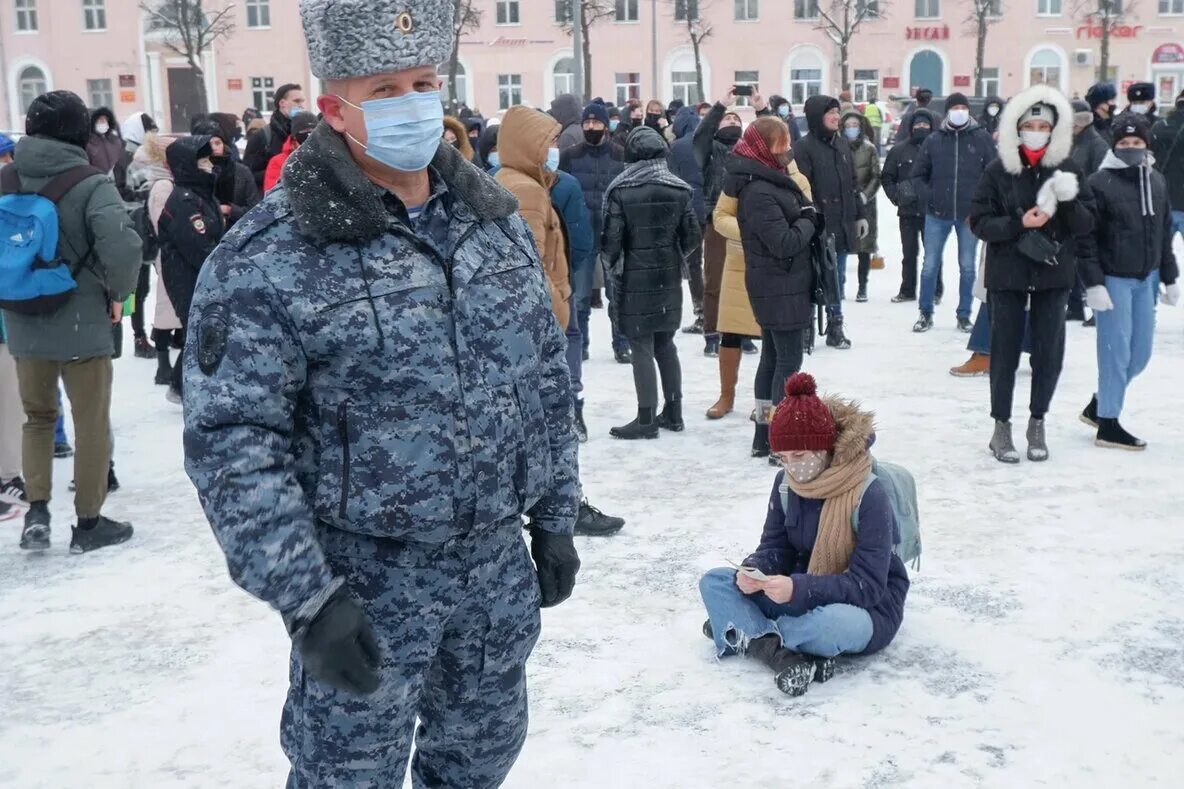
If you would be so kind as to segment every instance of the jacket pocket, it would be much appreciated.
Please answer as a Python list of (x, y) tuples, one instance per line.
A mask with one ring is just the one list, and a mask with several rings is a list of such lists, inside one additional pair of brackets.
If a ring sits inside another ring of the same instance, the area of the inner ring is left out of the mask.
[(539, 392), (538, 376), (528, 376), (495, 390), (495, 397), (503, 416), (498, 460), (499, 476), (502, 481), (502, 487), (513, 491), (517, 512), (526, 512), (545, 495), (549, 488), (551, 476), (551, 462), (549, 434)]
[(317, 518), (348, 531), (383, 537), (413, 540), (455, 520), (454, 492), (457, 466), (453, 417), (446, 404), (426, 403), (394, 404), (345, 401), (323, 410), (315, 503)]

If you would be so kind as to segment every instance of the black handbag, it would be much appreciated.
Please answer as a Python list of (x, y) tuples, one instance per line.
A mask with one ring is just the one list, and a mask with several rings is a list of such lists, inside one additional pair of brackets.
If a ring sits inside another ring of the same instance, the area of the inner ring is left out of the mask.
[(810, 256), (812, 267), (812, 277), (811, 300), (813, 304), (822, 307), (839, 304), (839, 291), (837, 269), (837, 253), (833, 234), (824, 232), (815, 235), (811, 241)]
[(1059, 265), (1058, 255), (1061, 249), (1060, 243), (1041, 231), (1033, 229), (1023, 232), (1019, 237), (1016, 243), (1016, 248), (1019, 253), (1035, 263), (1053, 266)]

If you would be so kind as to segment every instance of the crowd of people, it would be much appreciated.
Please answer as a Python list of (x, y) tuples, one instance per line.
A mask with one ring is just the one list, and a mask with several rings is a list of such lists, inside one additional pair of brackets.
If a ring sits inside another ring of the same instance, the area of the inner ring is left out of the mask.
[[(757, 352), (751, 454), (779, 467), (759, 548), (741, 567), (710, 571), (700, 584), (717, 655), (746, 654), (770, 665), (782, 690), (795, 695), (832, 674), (835, 655), (880, 650), (899, 628), (909, 582), (901, 546), (900, 474), (874, 464), (870, 416), (848, 401), (820, 397), (802, 362), (821, 336), (829, 349), (848, 351), (847, 260), (857, 259), (855, 303), (867, 302), (869, 273), (880, 266), (878, 191), (896, 208), (904, 258), (895, 303), (918, 303), (914, 333), (932, 330), (944, 290), (941, 264), (948, 235), (958, 238), (957, 328), (969, 334), (972, 356), (953, 375), (990, 375), (991, 452), (1001, 463), (1020, 463), (1010, 420), (1020, 354), (1032, 354), (1027, 459), (1048, 460), (1044, 421), (1064, 362), (1065, 323), (1093, 310), (1097, 333), (1098, 392), (1081, 414), (1102, 446), (1138, 451), (1147, 445), (1120, 425), (1126, 387), (1150, 360), (1156, 304), (1180, 301), (1172, 234), (1184, 231), (1184, 92), (1160, 119), (1149, 84), (1132, 85), (1120, 114), (1113, 86), (1098, 84), (1077, 102), (1042, 84), (1006, 100), (991, 96), (976, 120), (969, 97), (919, 91), (885, 157), (882, 107), (819, 94), (804, 101), (804, 135), (786, 98), (747, 91), (757, 117), (745, 127), (734, 87), (716, 103), (607, 102), (560, 95), (547, 111), (513, 106), (496, 124), (469, 110), (445, 118), (435, 66), (451, 48), (450, 25), (414, 27), (387, 8), (359, 2), (319, 15), (320, 0), (302, 0), (313, 68), (330, 78), (314, 112), (296, 83), (276, 90), (271, 116), (197, 115), (185, 136), (164, 136), (145, 112), (122, 121), (63, 90), (33, 100), (24, 138), (0, 141), (4, 206), (30, 216), (48, 249), (6, 250), (0, 281), (0, 518), (23, 516), (22, 549), (49, 548), (52, 463), (62, 446), (60, 384), (73, 414), (75, 514), (70, 550), (81, 553), (130, 540), (133, 527), (102, 514), (116, 484), (109, 401), (123, 318), (131, 314), (134, 355), (158, 361), (154, 379), (185, 412), (187, 468), (238, 583), (282, 612), (294, 642), (294, 663), (326, 689), (294, 682), (285, 729), (316, 721), (324, 742), (284, 739), (296, 771), (354, 783), (364, 759), (347, 758), (349, 731), (382, 718), (486, 742), (481, 753), (412, 768), (482, 773), (449, 785), (495, 785), (517, 753), (526, 722), (522, 665), (538, 633), (538, 611), (569, 596), (580, 564), (571, 535), (610, 536), (625, 525), (587, 502), (576, 452), (589, 437), (583, 414), (591, 310), (607, 306), (615, 361), (632, 366), (637, 412), (609, 433), (618, 440), (652, 439), (687, 428), (676, 336), (684, 321), (684, 280), (691, 300), (688, 326), (719, 365), (719, 396), (705, 417), (720, 420), (736, 409), (742, 357)], [(425, 645), (451, 650), (452, 670), (493, 680), (496, 699), (428, 701), (395, 691), (373, 695), (385, 677), (421, 684), (437, 657)], [(340, 48), (341, 26), (403, 30), (397, 46), (381, 37)], [(365, 768), (367, 781), (403, 780), (398, 759)], [(408, 624), (400, 613), (430, 598), (432, 614)], [(144, 308), (155, 279), (151, 334)], [(486, 661), (471, 660), (472, 643), (484, 643)], [(529, 520), (530, 556), (519, 534)]]

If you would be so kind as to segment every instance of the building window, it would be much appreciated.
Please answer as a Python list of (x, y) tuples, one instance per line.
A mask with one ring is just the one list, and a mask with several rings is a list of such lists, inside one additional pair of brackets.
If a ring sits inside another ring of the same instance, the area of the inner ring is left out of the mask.
[(1060, 55), (1055, 50), (1044, 48), (1036, 51), (1031, 58), (1028, 79), (1028, 85), (1046, 84), (1059, 89), (1064, 71)]
[(675, 0), (674, 5), (674, 17), (675, 21), (685, 22), (689, 20), (693, 22), (699, 20), (699, 0)]
[(819, 11), (818, 0), (794, 0), (794, 15), (796, 19), (803, 20), (814, 20), (819, 18)]
[(496, 7), (496, 25), (516, 25), (520, 24), (519, 4), (518, 0), (498, 0)]
[(87, 86), (88, 104), (92, 109), (101, 107), (112, 108), (114, 103), (113, 97), (112, 82), (110, 79), (88, 79), (86, 82)]
[(561, 25), (568, 25), (574, 20), (574, 0), (555, 0), (555, 23)]
[(498, 74), (498, 83), (499, 110), (505, 110), (522, 103), (522, 82), (520, 74)]
[[(458, 60), (456, 72), (456, 99), (458, 103), (467, 104), (467, 76), (464, 66)], [(442, 81), (441, 94), (445, 101), (449, 101), (450, 93), (447, 67), (442, 67), (440, 77)]]
[(251, 77), (252, 99), (252, 106), (261, 112), (268, 112), (272, 110), (272, 99), (275, 86), (273, 77)]
[(673, 99), (680, 100), (686, 105), (693, 106), (702, 102), (702, 98), (697, 85), (697, 73), (693, 71), (673, 71), (671, 75)]
[(641, 74), (634, 72), (625, 73), (617, 72), (615, 76), (615, 90), (616, 106), (623, 107), (629, 100), (634, 99), (641, 100)]
[(35, 99), (48, 91), (47, 80), (41, 69), (35, 66), (28, 66), (21, 71), (18, 80), (18, 87), (20, 98), (20, 103), (22, 115), (27, 114), (29, 108)]
[(615, 21), (620, 22), (635, 22), (639, 21), (639, 0), (616, 0), (615, 5)]
[(552, 77), (553, 97), (565, 94), (582, 94), (582, 90), (577, 92), (575, 82), (575, 69), (576, 63), (573, 57), (566, 57), (559, 60), (552, 69)]
[(25, 32), (34, 32), (38, 30), (38, 20), (36, 4), (36, 0), (15, 0), (16, 20), (16, 27), (18, 31)]
[(857, 14), (861, 14), (862, 18), (875, 19), (880, 17), (879, 0), (857, 0), (856, 6)]
[(83, 0), (84, 22), (84, 28), (89, 31), (102, 31), (106, 30), (106, 19), (105, 0)]
[(1038, 0), (1038, 7), (1037, 11), (1039, 16), (1060, 16), (1062, 13), (1062, 0)]
[[(734, 72), (733, 85), (740, 86), (749, 86), (756, 90), (759, 85), (759, 71), (755, 70), (738, 70)], [(751, 106), (751, 97), (745, 96), (737, 96), (734, 103), (738, 106)]]
[(919, 19), (935, 19), (940, 18), (941, 14), (940, 9), (940, 0), (915, 0), (915, 17)]
[(877, 69), (854, 69), (853, 74), (852, 87), (854, 102), (875, 102), (878, 98), (879, 78)]
[(735, 0), (734, 17), (736, 21), (757, 21), (759, 18), (759, 0)]
[(1184, 0), (1159, 0), (1159, 13), (1162, 15), (1184, 15)]
[(989, 68), (983, 67), (981, 74), (981, 83), (979, 95), (986, 96), (1001, 96), (999, 68)]
[(1104, 16), (1113, 17), (1123, 16), (1124, 12), (1124, 0), (1098, 0), (1098, 13)]
[(1001, 18), (1002, 14), (1002, 0), (989, 0), (989, 4), (987, 10), (987, 16), (991, 18)]
[(245, 4), (246, 8), (247, 28), (266, 28), (270, 27), (270, 0), (246, 0)]

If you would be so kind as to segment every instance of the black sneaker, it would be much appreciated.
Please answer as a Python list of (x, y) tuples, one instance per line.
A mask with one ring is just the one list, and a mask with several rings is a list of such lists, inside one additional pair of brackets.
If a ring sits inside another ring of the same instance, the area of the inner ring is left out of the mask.
[(574, 428), (577, 438), (580, 443), (587, 443), (588, 439), (588, 433), (583, 414), (583, 400), (577, 400), (575, 407)]
[(1121, 426), (1117, 418), (1100, 418), (1095, 444), (1100, 447), (1118, 449), (1135, 452), (1143, 451), (1147, 448), (1146, 442), (1132, 435)]
[(706, 334), (705, 340), (704, 356), (711, 358), (717, 358), (719, 355), (721, 339), (720, 334)]
[(752, 339), (747, 338), (742, 339), (741, 347), (743, 354), (749, 355), (757, 354), (761, 351)]
[(155, 351), (149, 343), (147, 337), (141, 336), (137, 336), (134, 342), (134, 354), (136, 358), (147, 359), (152, 359), (156, 356)]
[(867, 289), (866, 285), (861, 285), (858, 289), (856, 300), (859, 303), (864, 303), (868, 301)]
[(829, 347), (842, 350), (851, 349), (852, 343), (846, 336), (843, 329), (844, 323), (843, 318), (837, 316), (829, 319), (826, 331), (826, 345)]
[(1089, 403), (1078, 418), (1085, 424), (1096, 430), (1099, 428), (1099, 419), (1097, 411), (1098, 404), (1096, 395), (1093, 395)]
[(903, 293), (899, 293), (891, 298), (891, 302), (897, 304), (901, 303), (914, 302), (916, 301), (916, 296), (911, 296)]
[(927, 332), (933, 328), (933, 320), (932, 315), (924, 313), (920, 313), (920, 317), (913, 326), (913, 333), (922, 333)]
[(630, 365), (632, 361), (631, 351), (627, 348), (623, 349), (617, 350), (614, 351), (614, 358), (618, 364), (626, 365)]
[(663, 410), (656, 420), (659, 427), (672, 432), (681, 432), (685, 430), (685, 423), (682, 416), (681, 403), (680, 399), (666, 402)]
[(20, 541), (20, 548), (27, 550), (46, 550), (50, 548), (50, 514), (48, 510), (47, 502), (33, 502), (25, 515), (25, 519)]
[(697, 315), (693, 323), (683, 328), (681, 332), (688, 334), (704, 334), (704, 320), (701, 315)]
[(654, 408), (639, 408), (637, 417), (626, 425), (610, 428), (610, 436), (622, 440), (655, 439), (659, 438), (659, 426), (655, 419)]
[(0, 499), (5, 499), (10, 502), (15, 503), (24, 504), (28, 503), (25, 480), (19, 475), (0, 485)]
[(971, 333), (973, 329), (973, 324), (968, 318), (958, 317), (957, 320), (957, 328), (964, 333)]
[(63, 459), (72, 457), (74, 454), (74, 450), (68, 442), (55, 442), (54, 447), (54, 457), (57, 459)]
[(79, 525), (72, 528), (72, 535), (70, 550), (71, 554), (81, 554), (128, 541), (133, 535), (134, 530), (131, 524), (118, 522), (103, 516), (80, 520)]
[(575, 535), (588, 536), (608, 536), (619, 532), (625, 524), (625, 519), (607, 515), (591, 505), (584, 499), (580, 504), (577, 520), (574, 530)]

